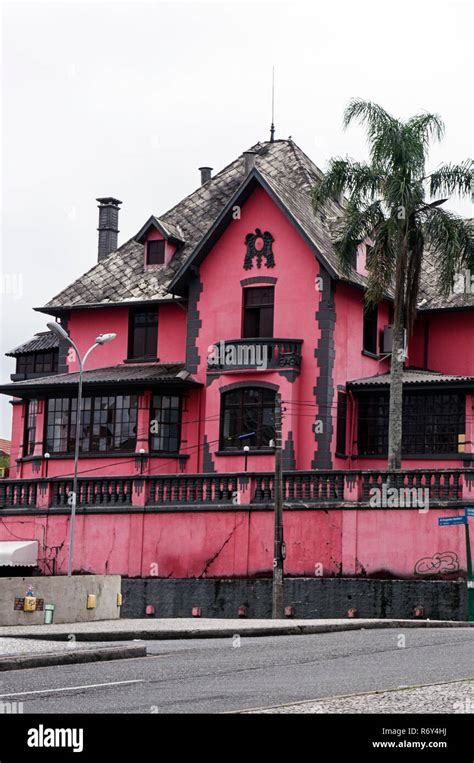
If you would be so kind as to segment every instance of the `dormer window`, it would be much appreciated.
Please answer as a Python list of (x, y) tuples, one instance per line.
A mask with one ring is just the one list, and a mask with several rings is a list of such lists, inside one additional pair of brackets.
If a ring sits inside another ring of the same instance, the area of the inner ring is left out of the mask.
[(165, 260), (165, 240), (149, 240), (146, 245), (146, 265), (159, 265), (164, 264)]

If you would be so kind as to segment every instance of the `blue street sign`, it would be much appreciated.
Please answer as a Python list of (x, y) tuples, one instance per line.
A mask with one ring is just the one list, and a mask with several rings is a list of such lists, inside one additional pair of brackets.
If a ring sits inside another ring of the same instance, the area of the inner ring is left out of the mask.
[(466, 511), (466, 516), (474, 516), (474, 507), (468, 507), (464, 510)]
[(450, 525), (467, 524), (467, 518), (464, 514), (464, 516), (446, 517), (438, 518), (438, 525), (442, 526), (445, 525)]

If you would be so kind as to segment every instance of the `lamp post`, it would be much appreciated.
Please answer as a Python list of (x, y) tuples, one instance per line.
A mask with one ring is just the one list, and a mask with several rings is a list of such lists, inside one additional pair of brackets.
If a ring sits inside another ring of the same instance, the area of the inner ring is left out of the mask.
[(71, 506), (70, 542), (69, 547), (68, 570), (68, 576), (72, 576), (75, 519), (77, 500), (78, 465), (79, 461), (80, 435), (82, 412), (82, 397), (83, 373), (86, 361), (91, 352), (97, 347), (115, 339), (116, 333), (101, 334), (97, 336), (94, 343), (82, 357), (76, 345), (61, 325), (55, 322), (47, 323), (47, 327), (60, 338), (66, 341), (72, 346), (76, 353), (79, 365), (79, 377), (77, 401), (75, 435), (74, 467), (73, 488), (72, 492), (68, 495), (68, 502)]

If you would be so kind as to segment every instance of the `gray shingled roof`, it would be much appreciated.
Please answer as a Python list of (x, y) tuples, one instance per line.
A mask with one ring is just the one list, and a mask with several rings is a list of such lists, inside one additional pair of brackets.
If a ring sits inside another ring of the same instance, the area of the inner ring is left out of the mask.
[(58, 348), (59, 344), (59, 339), (56, 335), (49, 331), (37, 333), (33, 338), (25, 342), (9, 352), (5, 353), (8, 356), (14, 357), (20, 355), (27, 354), (32, 352), (45, 351)]
[[(474, 305), (474, 282), (470, 282), (470, 274), (460, 273), (461, 279), (455, 285), (459, 290), (453, 291), (446, 297), (441, 295), (438, 285), (438, 276), (439, 270), (436, 257), (433, 253), (426, 252), (423, 259), (422, 274), (420, 285), (420, 290), (418, 303), (420, 311), (436, 310), (441, 309), (455, 309), (472, 308)], [(462, 290), (463, 282), (465, 282), (466, 289)]]
[[(245, 161), (242, 155), (166, 213), (157, 216), (157, 220), (174, 236), (184, 236), (185, 242), (176, 252), (168, 266), (158, 269), (143, 271), (143, 246), (132, 239), (108, 256), (48, 302), (44, 309), (113, 304), (134, 301), (148, 301), (172, 299), (166, 288), (180, 268), (191, 256), (193, 251), (246, 178)], [(330, 201), (323, 216), (315, 217), (311, 206), (310, 191), (315, 179), (322, 173), (291, 140), (255, 144), (251, 150), (256, 151), (256, 168), (275, 193), (289, 209), (326, 260), (342, 278), (342, 273), (330, 238), (328, 224), (331, 218), (341, 214), (341, 206)], [(353, 277), (356, 282), (364, 281), (354, 270)]]
[[(177, 384), (198, 385), (191, 375), (185, 381), (175, 377), (179, 372), (185, 370), (184, 363), (165, 364), (149, 363), (147, 364), (123, 364), (110, 367), (94, 369), (84, 372), (83, 379), (84, 384), (123, 384), (159, 383), (176, 381)], [(38, 390), (42, 387), (56, 387), (60, 388), (77, 386), (79, 378), (79, 372), (52, 375), (0, 386), (0, 391), (6, 393), (11, 391), (15, 394), (29, 389)]]
[[(408, 385), (418, 385), (446, 383), (474, 383), (474, 377), (445, 374), (440, 372), (419, 370), (420, 369), (405, 369), (403, 373), (403, 384)], [(390, 373), (385, 373), (377, 375), (353, 380), (348, 382), (348, 386), (355, 388), (381, 386), (389, 386), (390, 382)]]
[[(247, 177), (244, 155), (241, 155), (207, 182), (165, 213), (154, 217), (160, 226), (175, 239), (184, 240), (167, 266), (145, 270), (143, 245), (134, 239), (129, 240), (48, 302), (41, 310), (54, 313), (71, 307), (108, 305), (133, 302), (170, 300), (174, 297), (168, 292), (169, 285), (190, 259), (208, 232)], [(365, 278), (353, 270), (348, 278), (344, 275), (333, 246), (334, 224), (342, 213), (342, 206), (336, 202), (328, 202), (317, 216), (313, 212), (310, 193), (315, 181), (323, 175), (321, 171), (292, 140), (278, 140), (273, 143), (258, 143), (249, 150), (256, 152), (255, 168), (259, 175), (292, 216), (336, 276), (360, 286), (365, 285)], [(436, 265), (431, 256), (427, 255), (424, 265), (420, 299), (426, 299), (423, 310), (444, 307), (474, 306), (474, 295), (454, 294), (446, 299), (438, 296), (436, 286)]]

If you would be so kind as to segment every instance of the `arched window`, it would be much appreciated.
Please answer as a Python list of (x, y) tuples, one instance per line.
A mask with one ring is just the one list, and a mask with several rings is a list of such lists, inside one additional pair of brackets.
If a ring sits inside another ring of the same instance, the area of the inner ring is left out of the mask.
[[(255, 450), (268, 448), (271, 440), (275, 438), (274, 422), (275, 390), (264, 387), (249, 386), (234, 389), (223, 393), (221, 401), (221, 420), (220, 449), (232, 451), (241, 450), (246, 445)], [(253, 433), (251, 437), (242, 438), (243, 436)]]

